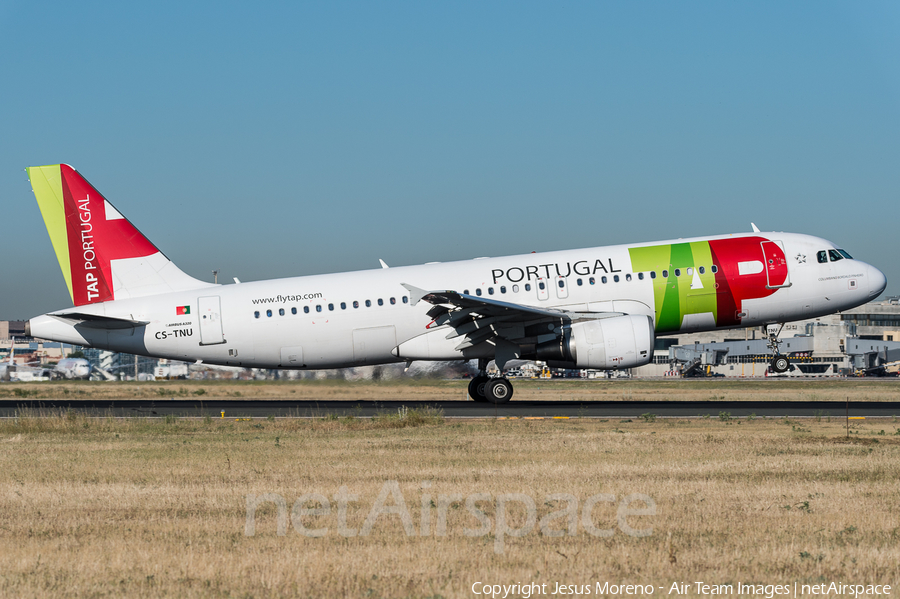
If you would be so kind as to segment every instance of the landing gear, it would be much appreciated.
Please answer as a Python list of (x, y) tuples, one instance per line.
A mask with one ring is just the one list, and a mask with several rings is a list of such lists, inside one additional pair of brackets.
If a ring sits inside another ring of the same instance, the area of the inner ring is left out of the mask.
[(511, 398), (513, 394), (513, 387), (507, 378), (495, 378), (485, 385), (484, 390), (486, 401), (495, 404), (500, 404), (507, 403)]
[(477, 402), (485, 402), (488, 400), (485, 396), (485, 385), (490, 382), (490, 378), (486, 375), (479, 374), (471, 380), (468, 386), (468, 393), (473, 400)]
[(479, 373), (469, 383), (468, 388), (468, 392), (473, 401), (485, 403), (502, 404), (508, 402), (511, 398), (513, 394), (513, 387), (507, 378), (490, 378), (486, 373), (488, 359), (478, 359)]
[(782, 355), (777, 355), (771, 362), (771, 366), (773, 370), (777, 373), (782, 373), (786, 372), (789, 368), (789, 363), (787, 358)]
[(768, 346), (773, 352), (774, 356), (770, 363), (772, 370), (777, 373), (782, 373), (786, 372), (791, 368), (788, 359), (780, 353), (779, 346), (781, 342), (778, 338), (784, 326), (782, 322), (777, 332), (768, 334)]

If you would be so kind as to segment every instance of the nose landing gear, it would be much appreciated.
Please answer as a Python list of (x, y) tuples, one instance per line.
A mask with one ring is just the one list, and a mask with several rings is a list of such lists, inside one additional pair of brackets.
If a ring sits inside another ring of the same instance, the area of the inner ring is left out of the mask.
[(471, 380), (468, 386), (468, 391), (471, 398), (477, 402), (500, 404), (507, 403), (511, 398), (513, 394), (513, 388), (509, 380), (504, 377), (494, 378), (490, 378), (486, 373), (488, 359), (479, 359), (478, 365), (479, 369), (478, 375)]
[(768, 334), (768, 342), (767, 346), (773, 351), (774, 356), (770, 363), (772, 370), (777, 373), (782, 373), (787, 372), (790, 368), (790, 364), (788, 358), (781, 353), (779, 347), (782, 341), (778, 338), (784, 327), (784, 323), (781, 323), (777, 332)]

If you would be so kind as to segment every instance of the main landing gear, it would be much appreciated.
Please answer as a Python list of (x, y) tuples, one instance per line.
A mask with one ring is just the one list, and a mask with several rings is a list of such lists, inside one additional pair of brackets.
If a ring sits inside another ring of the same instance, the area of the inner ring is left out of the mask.
[(787, 357), (780, 353), (779, 345), (782, 341), (778, 338), (784, 326), (782, 322), (777, 332), (768, 334), (768, 342), (767, 346), (773, 351), (774, 356), (770, 363), (772, 370), (777, 373), (783, 373), (789, 371), (790, 365)]
[(513, 395), (513, 388), (511, 383), (504, 377), (492, 378), (486, 374), (488, 359), (479, 359), (479, 374), (471, 380), (468, 386), (468, 391), (473, 400), (477, 402), (484, 402), (496, 404), (502, 404), (508, 402)]

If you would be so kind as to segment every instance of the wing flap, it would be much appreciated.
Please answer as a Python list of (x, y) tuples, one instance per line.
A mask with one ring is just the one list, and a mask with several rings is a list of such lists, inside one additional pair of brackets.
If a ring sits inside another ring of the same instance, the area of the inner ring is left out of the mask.
[(425, 328), (433, 329), (445, 326), (449, 329), (445, 339), (450, 340), (462, 338), (454, 351), (463, 351), (485, 343), (491, 345), (497, 366), (502, 369), (507, 361), (523, 356), (523, 347), (530, 346), (556, 338), (562, 329), (575, 322), (623, 316), (623, 312), (573, 312), (550, 308), (545, 308), (464, 294), (451, 290), (435, 290), (429, 291), (404, 283), (403, 287), (409, 291), (411, 304), (416, 305), (420, 300), (432, 305), (426, 315), (434, 320)]

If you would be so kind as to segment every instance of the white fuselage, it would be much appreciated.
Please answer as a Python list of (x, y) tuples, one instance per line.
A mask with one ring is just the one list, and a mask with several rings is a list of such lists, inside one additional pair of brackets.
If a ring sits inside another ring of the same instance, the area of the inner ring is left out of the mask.
[[(243, 283), (85, 305), (31, 319), (31, 332), (37, 337), (143, 355), (234, 366), (273, 368), (334, 368), (426, 358), (430, 356), (398, 356), (395, 348), (409, 339), (436, 331), (426, 328), (433, 319), (426, 314), (432, 306), (423, 302), (414, 304), (404, 283), (425, 290), (450, 290), (511, 303), (577, 312), (618, 312), (647, 315), (657, 321), (659, 291), (647, 272), (633, 270), (630, 248), (756, 237), (779, 241), (788, 260), (789, 282), (769, 292), (767, 297), (743, 299), (739, 322), (726, 323), (704, 314), (680, 314), (676, 327), (656, 328), (657, 335), (758, 325), (810, 318), (840, 311), (865, 303), (884, 291), (884, 274), (868, 264), (848, 258), (819, 263), (816, 252), (837, 247), (823, 238), (783, 233), (756, 233), (510, 256)], [(99, 315), (147, 323), (132, 328), (104, 329), (74, 325), (64, 318), (67, 312)], [(728, 277), (729, 286), (738, 285), (745, 262)], [(717, 282), (708, 294), (724, 293)], [(658, 270), (678, 268), (678, 264), (661, 264)], [(472, 352), (451, 357), (462, 359), (475, 356)]]

